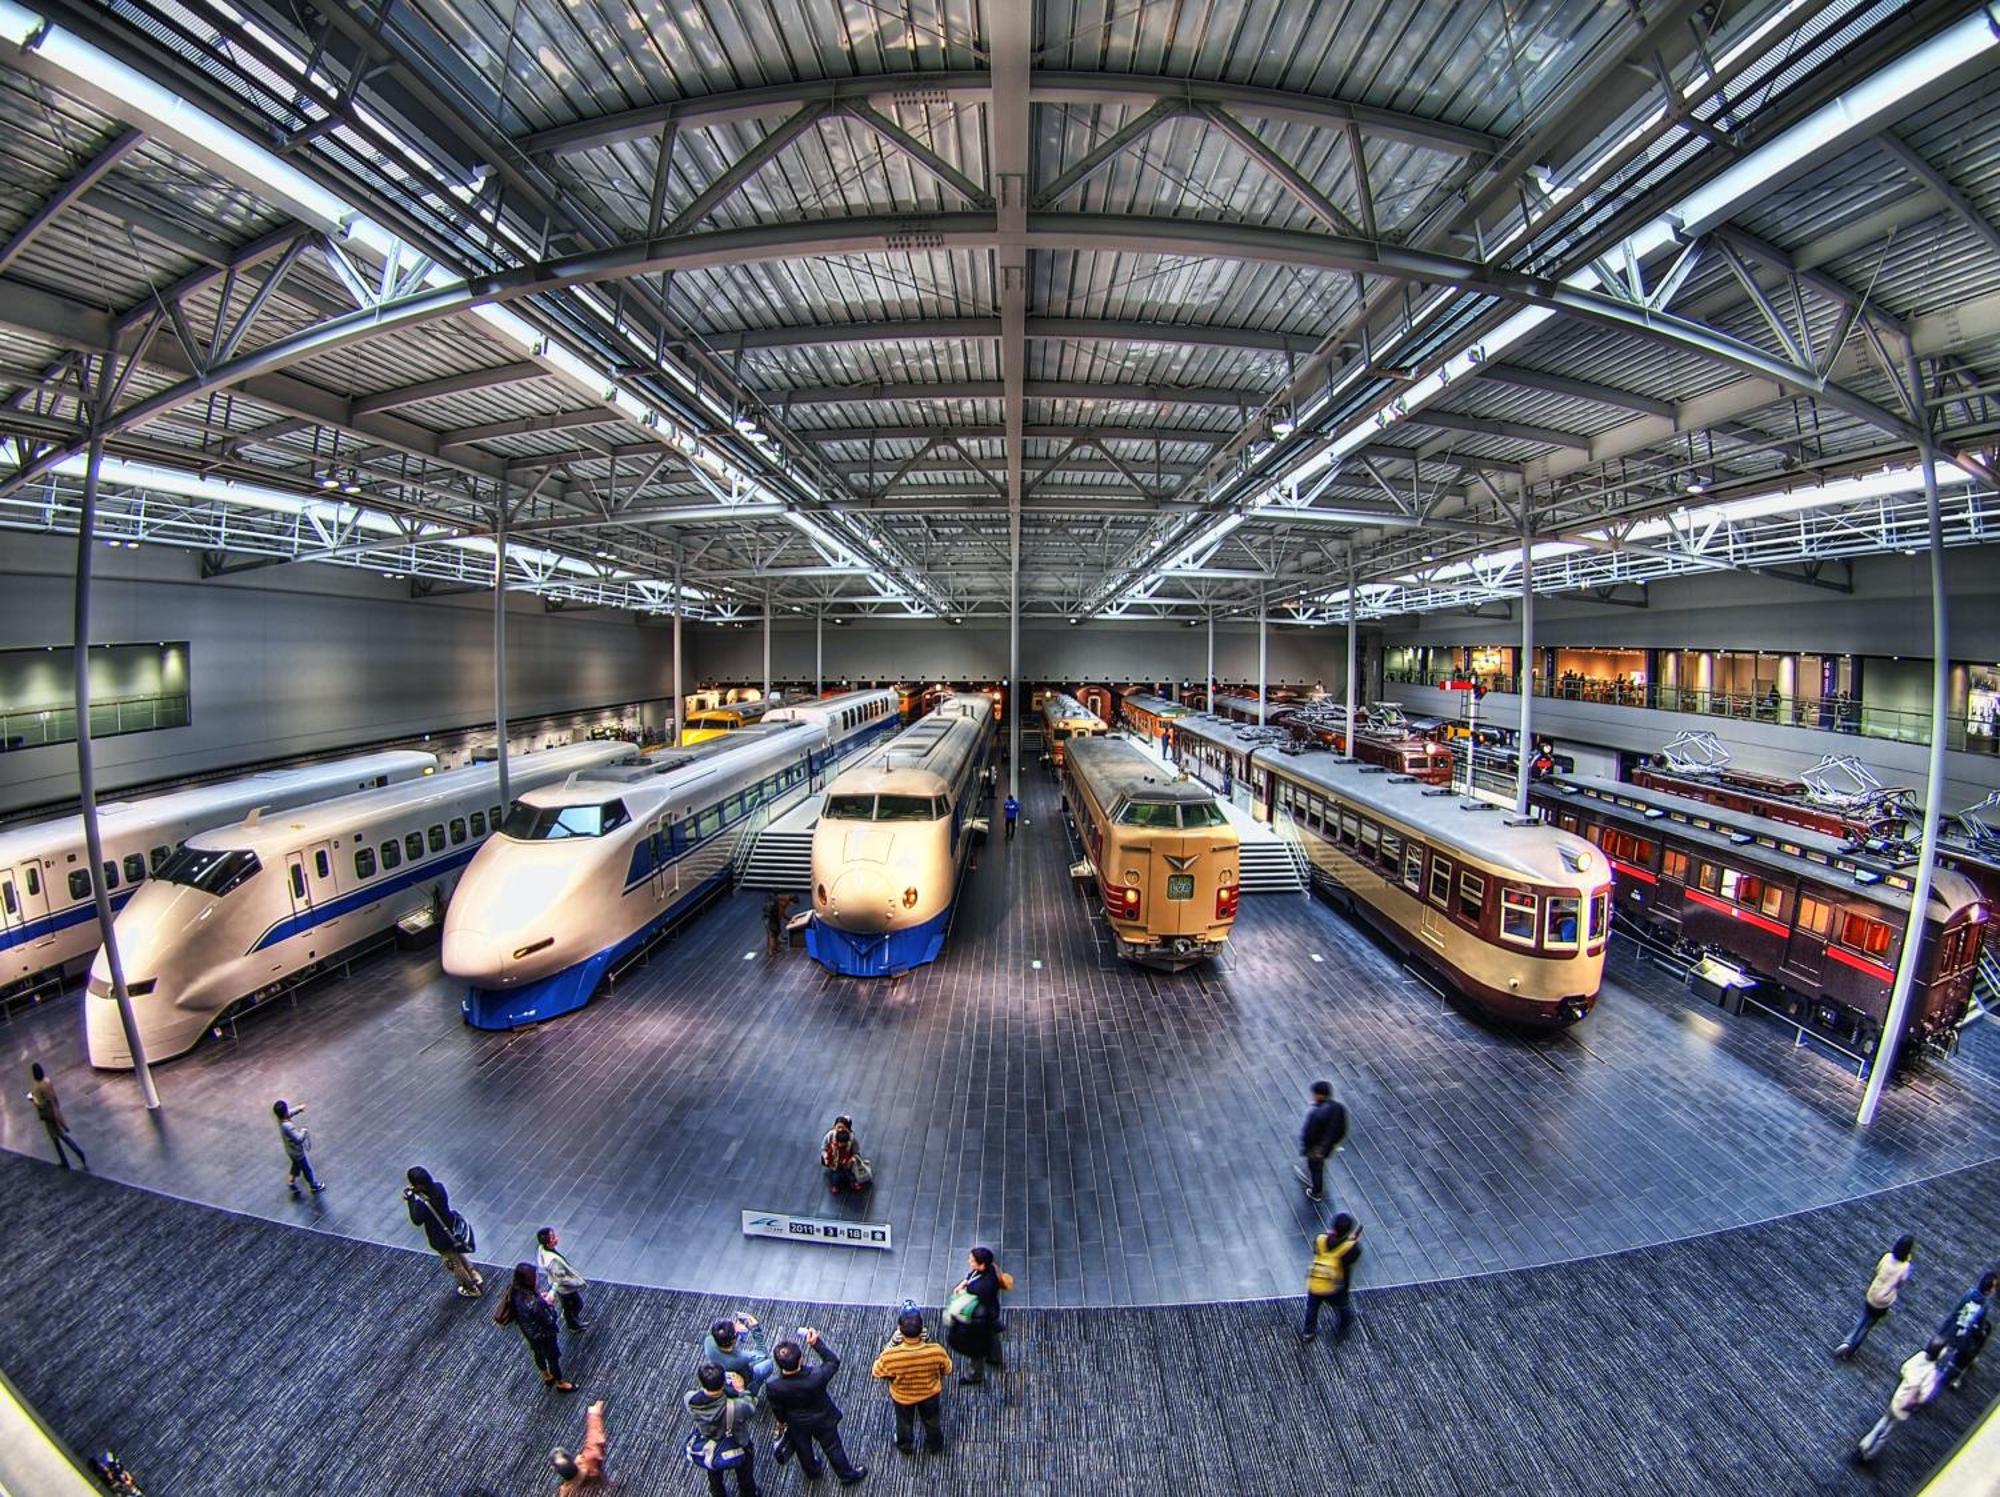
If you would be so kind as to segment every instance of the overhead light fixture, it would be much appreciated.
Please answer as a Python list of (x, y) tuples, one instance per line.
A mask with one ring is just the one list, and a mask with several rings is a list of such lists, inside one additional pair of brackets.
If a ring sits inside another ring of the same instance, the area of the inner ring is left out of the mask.
[(1698, 478), (1688, 480), (1686, 487), (1686, 493), (1693, 495), (1699, 495), (1706, 491), (1706, 484)]

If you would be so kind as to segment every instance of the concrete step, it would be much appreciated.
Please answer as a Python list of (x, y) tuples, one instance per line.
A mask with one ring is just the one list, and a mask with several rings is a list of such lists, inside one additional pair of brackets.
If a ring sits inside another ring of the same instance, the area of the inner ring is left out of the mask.
[(757, 842), (745, 864), (739, 883), (739, 888), (775, 892), (792, 892), (808, 889), (811, 883), (811, 854), (813, 835), (811, 830), (768, 828), (759, 834)]

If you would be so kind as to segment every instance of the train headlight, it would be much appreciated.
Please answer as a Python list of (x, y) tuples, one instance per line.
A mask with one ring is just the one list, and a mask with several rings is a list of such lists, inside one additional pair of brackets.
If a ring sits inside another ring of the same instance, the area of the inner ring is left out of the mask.
[(919, 898), (919, 890), (914, 886), (909, 886), (902, 893), (902, 904), (905, 909), (915, 908)]

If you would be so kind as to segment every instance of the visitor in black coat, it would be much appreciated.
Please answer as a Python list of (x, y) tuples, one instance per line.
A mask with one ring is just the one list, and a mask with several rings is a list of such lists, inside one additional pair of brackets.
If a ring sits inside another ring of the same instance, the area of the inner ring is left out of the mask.
[(853, 1465), (838, 1434), (843, 1414), (830, 1395), (828, 1384), (841, 1365), (839, 1358), (814, 1328), (802, 1328), (801, 1334), (820, 1359), (816, 1367), (805, 1368), (802, 1348), (795, 1340), (782, 1340), (772, 1352), (778, 1375), (765, 1385), (765, 1396), (774, 1417), (785, 1427), (787, 1440), (807, 1480), (817, 1479), (824, 1470), (813, 1446), (817, 1444), (843, 1485), (854, 1485), (867, 1477), (867, 1469)]
[(1321, 1080), (1311, 1086), (1312, 1101), (1301, 1131), (1300, 1150), (1305, 1160), (1304, 1167), (1295, 1171), (1304, 1183), (1307, 1199), (1316, 1203), (1324, 1199), (1324, 1161), (1343, 1143), (1347, 1130), (1347, 1114), (1344, 1106), (1334, 1099), (1331, 1084)]

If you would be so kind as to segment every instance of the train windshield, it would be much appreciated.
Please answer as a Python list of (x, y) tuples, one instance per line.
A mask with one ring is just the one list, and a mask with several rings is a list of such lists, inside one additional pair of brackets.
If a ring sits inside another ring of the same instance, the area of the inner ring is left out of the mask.
[(515, 840), (533, 841), (599, 837), (623, 825), (630, 819), (622, 801), (615, 799), (599, 804), (552, 807), (536, 807), (517, 801), (510, 810), (502, 830), (504, 835)]
[(946, 798), (903, 794), (845, 794), (828, 796), (823, 816), (829, 820), (886, 822), (936, 820), (949, 814)]
[(1219, 806), (1212, 802), (1189, 802), (1181, 805), (1181, 827), (1186, 828), (1198, 828), (1225, 825), (1226, 817)]
[(169, 858), (154, 875), (156, 879), (191, 888), (216, 897), (225, 896), (261, 870), (260, 861), (253, 852), (238, 850), (206, 850), (184, 847)]

